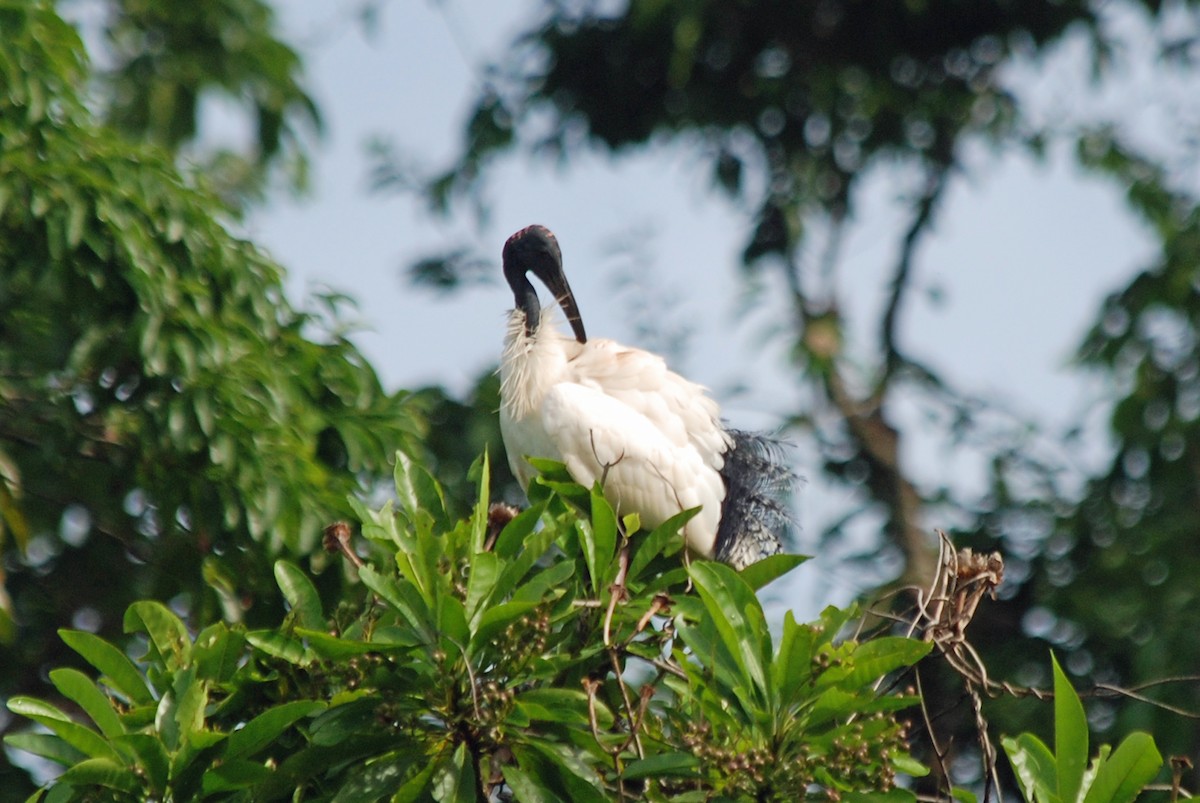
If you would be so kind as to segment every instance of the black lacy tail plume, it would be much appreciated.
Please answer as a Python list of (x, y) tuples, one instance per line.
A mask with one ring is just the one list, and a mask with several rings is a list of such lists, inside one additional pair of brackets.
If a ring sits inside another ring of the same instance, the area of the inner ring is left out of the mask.
[(734, 446), (724, 455), (725, 461), (721, 474), (727, 488), (716, 540), (716, 558), (739, 569), (768, 556), (780, 553), (793, 525), (786, 504), (797, 478), (786, 463), (783, 443), (761, 434), (730, 430)]

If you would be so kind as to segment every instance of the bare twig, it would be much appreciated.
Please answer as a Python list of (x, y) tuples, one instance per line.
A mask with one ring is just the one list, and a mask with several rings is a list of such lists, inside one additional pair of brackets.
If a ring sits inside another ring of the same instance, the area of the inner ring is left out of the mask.
[(625, 585), (630, 559), (630, 546), (627, 538), (622, 545), (618, 555), (618, 574), (609, 589), (610, 593), (610, 599), (604, 622), (603, 630), (605, 647), (611, 649), (612, 645), (611, 634), (611, 625), (617, 603), (626, 600), (627, 592)]
[(919, 669), (915, 672), (917, 691), (922, 701), (920, 708), (935, 760), (939, 771), (942, 778), (949, 779), (949, 772), (943, 760), (948, 751), (944, 750), (937, 742), (936, 733), (929, 715), (928, 709), (924, 702), (925, 698)]

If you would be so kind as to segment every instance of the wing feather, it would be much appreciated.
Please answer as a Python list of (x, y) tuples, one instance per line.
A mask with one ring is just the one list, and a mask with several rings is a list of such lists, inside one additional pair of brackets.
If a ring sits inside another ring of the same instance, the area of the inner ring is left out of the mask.
[(700, 506), (703, 510), (688, 523), (684, 533), (690, 547), (699, 554), (712, 557), (725, 489), (719, 472), (686, 436), (680, 441), (662, 430), (659, 424), (619, 396), (578, 383), (566, 382), (552, 386), (542, 401), (540, 419), (545, 432), (575, 480), (586, 487), (603, 480), (604, 495), (619, 513), (638, 512), (645, 527), (653, 527), (680, 511)]
[(707, 466), (720, 470), (732, 441), (720, 420), (718, 405), (708, 396), (704, 387), (690, 381), (670, 370), (662, 358), (649, 352), (626, 347), (608, 339), (593, 339), (584, 344), (578, 344), (567, 365), (567, 371), (575, 382), (610, 396), (645, 417), (661, 434), (676, 446), (691, 445)]

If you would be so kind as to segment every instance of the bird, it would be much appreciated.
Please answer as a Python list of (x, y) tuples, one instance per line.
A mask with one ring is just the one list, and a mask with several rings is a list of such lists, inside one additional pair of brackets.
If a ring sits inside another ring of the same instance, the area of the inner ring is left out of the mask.
[[(707, 389), (670, 370), (662, 356), (605, 339), (589, 338), (564, 270), (561, 250), (555, 235), (544, 226), (531, 224), (508, 238), (502, 250), (503, 273), (515, 299), (508, 317), (500, 368), (500, 429), (511, 469), (524, 490), (538, 473), (527, 458), (547, 458), (563, 463), (574, 481), (588, 488), (600, 483), (605, 498), (621, 516), (636, 512), (643, 527), (652, 529), (682, 511), (697, 507), (701, 510), (683, 526), (683, 537), (691, 555), (722, 561), (739, 570), (759, 560), (781, 552), (792, 522), (785, 504), (795, 476), (785, 463), (781, 444), (768, 436), (727, 427)], [(553, 304), (543, 308), (529, 274), (541, 281), (553, 296)], [(555, 325), (556, 307), (564, 313), (572, 334), (567, 336)]]

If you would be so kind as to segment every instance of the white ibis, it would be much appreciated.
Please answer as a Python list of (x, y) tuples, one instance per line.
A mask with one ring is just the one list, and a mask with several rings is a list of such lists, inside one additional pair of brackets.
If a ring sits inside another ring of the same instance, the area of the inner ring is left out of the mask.
[[(669, 370), (660, 356), (604, 339), (588, 339), (573, 295), (563, 271), (561, 251), (552, 232), (534, 224), (513, 234), (503, 248), (503, 270), (516, 302), (509, 316), (501, 367), (501, 430), (511, 468), (525, 489), (536, 472), (526, 457), (549, 458), (563, 462), (574, 480), (587, 488), (602, 481), (604, 495), (620, 515), (636, 512), (643, 526), (653, 528), (684, 509), (702, 508), (684, 527), (685, 542), (693, 554), (726, 562), (739, 569), (778, 551), (790, 521), (780, 497), (790, 489), (793, 475), (781, 462), (775, 444), (765, 437), (726, 428), (720, 419), (718, 405), (696, 384)], [(544, 313), (528, 274), (532, 272), (545, 284), (565, 313), (575, 337), (560, 333)]]

